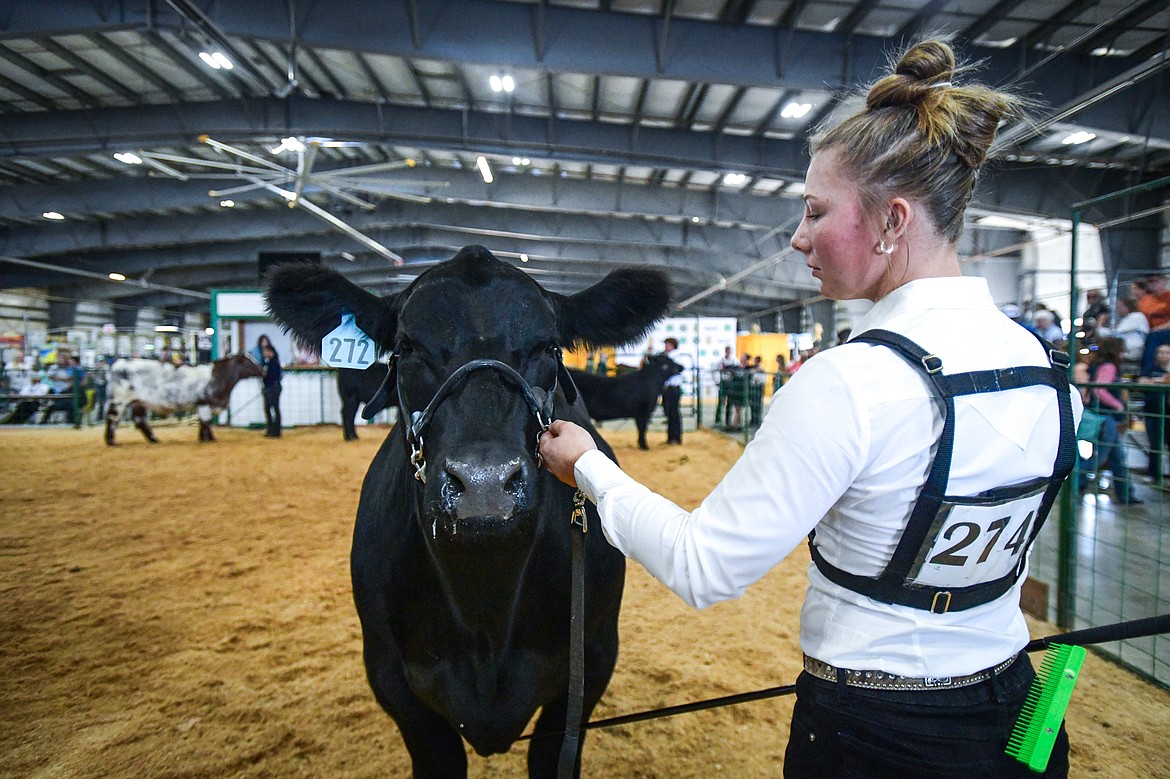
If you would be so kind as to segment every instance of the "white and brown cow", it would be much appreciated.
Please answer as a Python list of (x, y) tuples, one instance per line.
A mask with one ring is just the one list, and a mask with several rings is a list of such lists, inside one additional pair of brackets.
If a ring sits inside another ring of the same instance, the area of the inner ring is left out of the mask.
[(215, 441), (209, 424), (215, 414), (227, 407), (232, 390), (242, 378), (262, 378), (261, 367), (248, 355), (238, 354), (199, 366), (176, 366), (150, 359), (121, 359), (114, 362), (109, 371), (109, 402), (106, 415), (106, 444), (115, 445), (115, 430), (120, 418), (128, 409), (136, 427), (152, 443), (158, 442), (146, 421), (147, 410), (163, 417), (179, 411), (197, 410), (200, 426), (199, 441)]

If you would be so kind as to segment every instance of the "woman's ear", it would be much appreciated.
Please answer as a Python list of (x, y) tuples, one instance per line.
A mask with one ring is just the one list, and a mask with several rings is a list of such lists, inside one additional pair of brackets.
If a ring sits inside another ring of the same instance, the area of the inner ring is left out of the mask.
[(900, 197), (895, 197), (890, 201), (885, 228), (884, 236), (887, 241), (896, 241), (907, 233), (914, 218), (914, 207), (907, 199)]

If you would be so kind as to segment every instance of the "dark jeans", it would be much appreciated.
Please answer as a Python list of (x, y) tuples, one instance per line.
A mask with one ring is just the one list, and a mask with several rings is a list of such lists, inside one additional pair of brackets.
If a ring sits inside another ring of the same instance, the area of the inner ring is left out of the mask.
[(1162, 459), (1167, 440), (1167, 430), (1170, 426), (1170, 419), (1167, 414), (1166, 392), (1149, 392), (1145, 394), (1144, 413), (1144, 421), (1149, 443), (1149, 475), (1157, 477), (1162, 473)]
[(784, 776), (793, 779), (943, 779), (1067, 777), (1068, 773), (1068, 737), (1062, 724), (1045, 774), (1037, 774), (1004, 752), (1035, 672), (1024, 654), (1018, 661), (993, 679), (967, 687), (945, 690), (911, 691), (874, 691), (827, 682), (802, 672), (796, 683), (797, 696), (784, 763)]
[(271, 386), (265, 386), (263, 391), (265, 416), (267, 425), (267, 436), (279, 436), (281, 428), (280, 398), (282, 387), (278, 384)]
[(681, 387), (668, 386), (663, 388), (661, 397), (667, 424), (667, 443), (681, 443), (682, 438), (680, 405), (681, 393)]

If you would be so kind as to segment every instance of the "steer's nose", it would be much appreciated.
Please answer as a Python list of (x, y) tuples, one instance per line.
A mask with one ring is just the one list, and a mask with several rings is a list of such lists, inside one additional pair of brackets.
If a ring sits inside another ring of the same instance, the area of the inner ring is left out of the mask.
[(486, 463), (449, 459), (444, 463), (440, 476), (440, 493), (446, 511), (460, 519), (480, 517), (510, 518), (523, 489), (525, 472), (522, 462), (518, 459), (500, 463)]

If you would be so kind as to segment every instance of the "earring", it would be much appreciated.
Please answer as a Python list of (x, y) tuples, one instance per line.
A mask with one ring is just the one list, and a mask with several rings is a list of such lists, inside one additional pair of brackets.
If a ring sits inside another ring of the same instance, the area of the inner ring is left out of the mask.
[(896, 247), (894, 244), (886, 245), (886, 244), (883, 238), (879, 243), (879, 250), (883, 253), (889, 255), (893, 252)]

